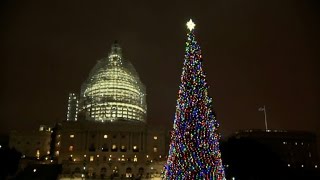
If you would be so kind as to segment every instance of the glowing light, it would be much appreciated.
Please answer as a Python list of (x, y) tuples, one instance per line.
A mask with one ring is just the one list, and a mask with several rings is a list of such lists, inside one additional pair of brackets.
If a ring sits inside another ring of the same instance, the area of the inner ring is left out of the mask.
[(187, 25), (186, 23), (187, 27), (191, 32), (195, 27), (195, 25), (193, 21), (192, 20), (191, 18), (187, 23)]
[(224, 167), (222, 163), (221, 154), (219, 145), (220, 135), (218, 132), (219, 125), (215, 117), (213, 110), (213, 103), (212, 99), (208, 94), (209, 85), (206, 81), (206, 76), (203, 69), (203, 62), (201, 49), (195, 38), (194, 31), (195, 24), (190, 20), (187, 24), (189, 31), (186, 43), (184, 60), (181, 78), (181, 82), (178, 93), (175, 116), (171, 133), (171, 138), (169, 152), (167, 162), (165, 166), (165, 175), (166, 179), (207, 179), (224, 180), (225, 178)]
[(142, 121), (144, 123), (147, 109), (145, 87), (141, 82), (133, 66), (122, 58), (121, 49), (118, 44), (113, 44), (111, 51), (108, 57), (101, 60), (97, 63), (90, 73), (89, 77), (82, 87), (81, 98), (80, 102), (84, 102), (79, 106), (82, 106), (83, 110), (87, 111), (92, 120), (104, 122), (108, 121), (112, 122), (118, 120)]

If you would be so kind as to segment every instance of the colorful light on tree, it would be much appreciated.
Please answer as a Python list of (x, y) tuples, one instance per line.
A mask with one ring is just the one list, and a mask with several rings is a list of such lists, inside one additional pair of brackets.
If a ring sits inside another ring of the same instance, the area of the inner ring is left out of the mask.
[(195, 39), (194, 30), (195, 24), (190, 20), (187, 24), (189, 31), (185, 51), (185, 55), (183, 69), (181, 77), (181, 84), (179, 90), (173, 129), (171, 133), (171, 140), (169, 153), (167, 163), (165, 166), (165, 179), (200, 179), (221, 180), (225, 179), (224, 169), (222, 164), (221, 155), (219, 147), (219, 142), (220, 136), (218, 132), (219, 125), (215, 118), (212, 108), (212, 98), (208, 96), (208, 89), (209, 87), (206, 81), (206, 76), (203, 70), (201, 50), (200, 47)]

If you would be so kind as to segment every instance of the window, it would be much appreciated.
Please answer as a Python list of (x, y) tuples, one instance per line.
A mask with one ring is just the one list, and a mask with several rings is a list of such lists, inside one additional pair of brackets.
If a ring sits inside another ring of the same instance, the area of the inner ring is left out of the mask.
[(71, 133), (70, 138), (74, 138), (74, 135), (72, 134)]
[(133, 152), (139, 152), (139, 148), (138, 150), (137, 146), (133, 146)]
[(38, 160), (40, 157), (40, 150), (38, 148), (36, 151), (36, 156)]
[(108, 135), (105, 134), (104, 137), (104, 139), (108, 138)]
[(93, 152), (94, 150), (95, 152), (95, 145), (93, 144), (91, 144), (89, 148), (89, 151)]
[(153, 150), (155, 152), (157, 152), (157, 147), (154, 147)]
[(123, 144), (121, 147), (121, 152), (126, 152), (126, 148)]
[(153, 140), (157, 140), (158, 139), (157, 136), (152, 137), (155, 139)]
[(136, 162), (138, 161), (136, 160), (138, 160), (136, 155), (135, 154), (133, 161)]
[(94, 161), (94, 156), (90, 156), (90, 160), (91, 162)]
[(113, 152), (117, 151), (117, 146), (114, 144), (113, 143), (111, 151)]
[(74, 148), (71, 144), (69, 147), (69, 151), (73, 151)]
[(107, 152), (108, 150), (108, 146), (105, 142), (105, 145), (104, 143), (101, 149), (103, 152)]

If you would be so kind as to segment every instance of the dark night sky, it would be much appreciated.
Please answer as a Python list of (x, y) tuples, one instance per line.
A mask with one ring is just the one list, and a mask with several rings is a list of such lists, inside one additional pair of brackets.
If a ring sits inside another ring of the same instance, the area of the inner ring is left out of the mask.
[(267, 105), (269, 127), (273, 129), (306, 130), (320, 133), (319, 102), (319, 70), (320, 50), (319, 3), (315, 0), (281, 0), (241, 1), (237, 0), (177, 1), (110, 1), (47, 1), (40, 0), (30, 1), (19, 1), (7, 0), (2, 2), (0, 14), (1, 78), (1, 121), (0, 132), (7, 132), (11, 130), (32, 129), (38, 128), (39, 124), (52, 124), (56, 121), (62, 121), (66, 115), (68, 92), (80, 92), (80, 87), (97, 60), (107, 55), (113, 41), (118, 40), (123, 48), (125, 58), (131, 61), (147, 88), (148, 122), (171, 127), (174, 113), (183, 60), (186, 35), (187, 31), (185, 24), (190, 17), (196, 22), (196, 36), (202, 48), (207, 79), (211, 86), (210, 93), (214, 100), (214, 106), (221, 125), (223, 137), (239, 129), (264, 128), (264, 114), (258, 111), (259, 106)]

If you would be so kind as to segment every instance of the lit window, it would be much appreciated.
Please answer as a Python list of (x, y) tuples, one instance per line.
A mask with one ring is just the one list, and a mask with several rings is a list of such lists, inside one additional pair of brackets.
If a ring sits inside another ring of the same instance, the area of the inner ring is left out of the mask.
[(74, 135), (72, 134), (71, 133), (70, 138), (74, 138)]
[(97, 155), (97, 158), (99, 158), (99, 155)]
[(154, 140), (157, 140), (158, 139), (157, 136), (154, 136)]
[(137, 146), (133, 146), (133, 150), (136, 150), (137, 148)]
[(287, 144), (287, 142), (283, 142), (283, 144)]
[(109, 137), (106, 135), (104, 135), (105, 140), (107, 138)]
[(138, 159), (137, 158), (135, 154), (133, 161), (136, 162), (137, 162)]
[(90, 160), (91, 162), (94, 161), (94, 156), (90, 156)]
[(317, 164), (316, 166), (315, 164), (315, 168), (318, 168)]
[(289, 167), (292, 165), (288, 164), (288, 168)]
[(69, 151), (73, 151), (74, 146), (73, 148), (72, 144), (70, 147), (69, 145)]
[(301, 165), (302, 169), (304, 166), (305, 165)]
[(112, 150), (118, 149), (117, 148), (117, 147), (114, 143), (112, 146)]
[(56, 151), (56, 156), (59, 156), (59, 151)]
[(40, 151), (39, 148), (36, 152), (36, 156), (38, 160), (40, 156)]
[(149, 155), (146, 155), (146, 158), (149, 158)]
[(86, 157), (86, 155), (83, 156)]
[(157, 152), (157, 148), (155, 146), (153, 149), (154, 152)]

